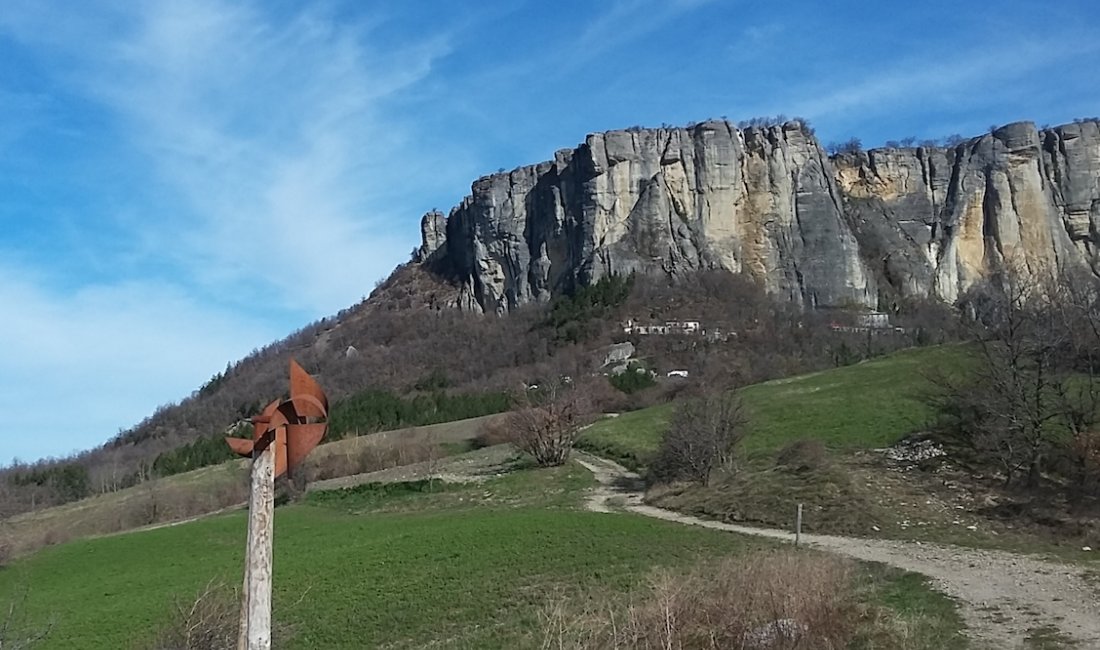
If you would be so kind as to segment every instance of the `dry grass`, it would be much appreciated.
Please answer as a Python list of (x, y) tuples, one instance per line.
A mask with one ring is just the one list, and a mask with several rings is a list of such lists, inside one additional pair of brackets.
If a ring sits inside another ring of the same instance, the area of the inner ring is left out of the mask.
[[(45, 547), (79, 538), (109, 534), (201, 516), (246, 503), (248, 492), (248, 473), (245, 461), (234, 461), (146, 482), (133, 487), (67, 504), (0, 520), (0, 567), (11, 559)], [(472, 440), (487, 424), (502, 416), (494, 415), (459, 421), (379, 433), (320, 445), (310, 456), (302, 471), (309, 480), (343, 476), (438, 459), (445, 455), (441, 446)]]
[(482, 426), (480, 431), (472, 441), (475, 448), (484, 448), (496, 446), (502, 444), (510, 444), (514, 442), (516, 437), (512, 429), (508, 418), (501, 417), (488, 421)]
[(135, 487), (34, 513), (17, 516), (0, 522), (0, 554), (16, 557), (30, 553), (42, 547), (55, 545), (79, 538), (111, 534), (143, 527), (184, 520), (242, 504), (247, 500), (248, 484), (247, 470), (242, 463), (232, 463), (187, 474), (148, 481)]
[(190, 602), (176, 601), (166, 617), (166, 623), (150, 645), (138, 645), (152, 650), (222, 650), (236, 646), (239, 628), (240, 606), (240, 592), (213, 580)]
[(47, 639), (53, 627), (53, 621), (36, 624), (30, 622), (26, 617), (25, 607), (30, 589), (29, 584), (22, 584), (0, 609), (0, 650), (27, 650), (37, 647)]
[(820, 469), (826, 466), (829, 462), (827, 449), (820, 440), (810, 439), (800, 439), (792, 442), (783, 447), (776, 456), (776, 465), (792, 471), (808, 471)]
[(301, 471), (307, 482), (343, 477), (383, 470), (406, 465), (431, 461), (445, 455), (441, 446), (432, 440), (411, 434), (407, 440), (381, 441), (367, 437), (357, 439), (359, 445), (344, 445), (339, 452), (325, 454), (311, 457), (304, 462)]
[(848, 647), (855, 638), (863, 613), (856, 597), (855, 579), (851, 564), (840, 559), (799, 552), (784, 551), (759, 553), (701, 568), (686, 574), (663, 570), (652, 575), (648, 587), (637, 601), (624, 608), (609, 607), (576, 612), (556, 600), (543, 613), (543, 648), (619, 648), (696, 650), (769, 648), (775, 650), (831, 649)]

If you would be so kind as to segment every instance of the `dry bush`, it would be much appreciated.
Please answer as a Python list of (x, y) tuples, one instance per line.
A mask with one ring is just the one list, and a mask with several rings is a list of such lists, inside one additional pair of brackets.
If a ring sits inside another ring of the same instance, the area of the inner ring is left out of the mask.
[(110, 534), (151, 525), (195, 517), (245, 503), (249, 490), (247, 468), (233, 465), (215, 470), (213, 474), (196, 481), (182, 481), (173, 478), (150, 481), (111, 496), (88, 502), (87, 506), (63, 514), (51, 513), (30, 516), (8, 524), (8, 529), (4, 536), (8, 541), (10, 553), (14, 556), (23, 555), (44, 547), (67, 542), (82, 537)]
[[(241, 595), (239, 589), (232, 588), (217, 579), (213, 579), (191, 600), (176, 599), (168, 609), (164, 618), (164, 622), (153, 638), (139, 643), (135, 647), (157, 650), (223, 650), (236, 647), (240, 631)], [(271, 634), (274, 648), (282, 647), (293, 635), (293, 627), (277, 619), (272, 621)], [(293, 606), (301, 602), (308, 594), (308, 588)]]
[(714, 470), (732, 468), (735, 450), (746, 431), (746, 420), (740, 400), (734, 392), (714, 394), (682, 402), (674, 414), (668, 428), (663, 435), (649, 474), (650, 480), (666, 483), (683, 480), (695, 482), (707, 487)]
[(550, 603), (543, 613), (543, 648), (618, 648), (703, 650), (768, 648), (772, 650), (829, 650), (847, 647), (855, 636), (862, 613), (855, 596), (854, 575), (849, 562), (828, 556), (789, 551), (759, 553), (700, 568), (687, 574), (663, 569), (652, 574), (648, 588), (639, 599), (616, 616), (615, 610), (574, 612), (559, 602)]
[(239, 631), (240, 593), (217, 581), (210, 581), (191, 602), (177, 600), (172, 606), (166, 622), (149, 647), (153, 650), (222, 650), (236, 646)]
[(579, 387), (563, 383), (552, 382), (539, 389), (526, 391), (517, 408), (502, 419), (514, 437), (513, 443), (519, 450), (532, 456), (539, 465), (545, 467), (559, 466), (566, 462), (581, 428), (590, 421), (595, 414), (584, 390)]
[(473, 439), (473, 445), (477, 448), (484, 448), (503, 444), (515, 443), (515, 436), (510, 427), (509, 417), (504, 418), (495, 418), (483, 424), (479, 433)]
[(925, 650), (946, 647), (943, 624), (926, 614), (914, 614), (907, 616), (899, 616), (895, 611), (885, 607), (864, 607), (863, 617), (853, 646), (873, 650), (877, 649), (902, 650)]
[(42, 546), (52, 546), (64, 543), (72, 539), (76, 536), (71, 533), (71, 529), (64, 525), (56, 526), (48, 527), (43, 533), (41, 539)]
[(812, 439), (799, 439), (788, 444), (779, 451), (776, 458), (776, 465), (796, 472), (810, 471), (820, 469), (827, 464), (828, 458), (826, 447), (820, 440)]
[(307, 482), (353, 475), (360, 473), (359, 469), (365, 464), (362, 457), (366, 455), (365, 451), (358, 453), (334, 453), (307, 459), (299, 471), (305, 478)]
[(247, 502), (249, 491), (249, 472), (246, 466), (229, 468), (226, 474), (208, 482), (187, 483), (161, 479), (148, 481), (130, 498), (125, 501), (119, 519), (122, 523), (114, 530), (104, 529), (96, 532), (107, 533), (137, 527), (182, 520), (210, 513)]
[(1093, 495), (1100, 494), (1100, 432), (1088, 431), (1073, 436), (1068, 448), (1072, 468), (1066, 474), (1076, 479), (1071, 489), (1071, 496), (1079, 498), (1085, 495)]
[(443, 455), (442, 449), (437, 442), (406, 433), (402, 439), (391, 442), (387, 440), (375, 441), (365, 441), (361, 444), (350, 445), (343, 451), (308, 457), (300, 471), (308, 482), (355, 475), (383, 470), (401, 466), (431, 461)]
[(28, 584), (21, 584), (10, 596), (8, 602), (0, 604), (0, 650), (26, 650), (36, 647), (48, 637), (53, 627), (53, 620), (43, 624), (31, 624), (26, 617), (26, 605), (30, 591)]

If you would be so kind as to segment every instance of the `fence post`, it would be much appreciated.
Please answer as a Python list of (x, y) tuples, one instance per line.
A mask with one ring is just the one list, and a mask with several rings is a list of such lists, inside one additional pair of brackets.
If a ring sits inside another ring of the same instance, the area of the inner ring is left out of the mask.
[(244, 618), (240, 627), (241, 634), (238, 640), (238, 647), (242, 650), (269, 650), (271, 646), (272, 581), (275, 451), (275, 444), (268, 444), (255, 452), (252, 464), (248, 530), (248, 546), (246, 554), (245, 585), (242, 607)]
[(800, 544), (801, 530), (802, 526), (803, 504), (799, 503), (797, 506), (796, 518), (795, 535), (795, 542), (796, 546)]

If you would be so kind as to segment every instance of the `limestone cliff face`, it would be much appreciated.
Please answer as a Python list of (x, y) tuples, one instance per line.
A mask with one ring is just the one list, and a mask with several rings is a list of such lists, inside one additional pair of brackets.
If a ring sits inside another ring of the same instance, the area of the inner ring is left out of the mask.
[(590, 135), (577, 149), (558, 151), (554, 160), (477, 180), (470, 195), (444, 219), (438, 212), (424, 215), (419, 261), (459, 283), (458, 307), (500, 314), (530, 301), (548, 301), (553, 294), (611, 273), (680, 274), (703, 268), (751, 274), (773, 293), (808, 307), (856, 305), (874, 306), (897, 297), (930, 296), (951, 300), (1005, 259), (1035, 270), (1071, 265), (1100, 270), (1095, 250), (1100, 222), (1100, 134), (1095, 121), (1038, 131), (1030, 123), (1012, 124), (952, 148), (886, 149), (828, 158), (812, 134), (798, 122), (739, 130), (721, 120), (682, 129), (641, 129)]
[(838, 157), (835, 161), (838, 181), (868, 265), (902, 295), (936, 296), (950, 302), (992, 269), (1006, 263), (1022, 271), (1039, 273), (1070, 268), (1100, 271), (1096, 249), (1100, 219), (1100, 130), (1093, 120), (1038, 131), (1032, 123), (1014, 123), (951, 148), (889, 149)]

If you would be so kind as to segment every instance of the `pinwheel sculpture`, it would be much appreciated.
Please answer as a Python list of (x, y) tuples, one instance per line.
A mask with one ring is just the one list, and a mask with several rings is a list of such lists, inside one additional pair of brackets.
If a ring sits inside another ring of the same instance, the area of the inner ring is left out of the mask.
[(269, 445), (274, 445), (274, 478), (281, 476), (290, 468), (298, 465), (319, 442), (327, 429), (326, 421), (328, 410), (327, 399), (319, 384), (296, 361), (290, 360), (290, 395), (288, 399), (271, 401), (260, 415), (252, 417), (253, 439), (227, 438), (227, 442), (233, 451), (242, 456), (252, 458)]
[(321, 440), (327, 428), (328, 401), (319, 383), (292, 359), (290, 365), (290, 394), (288, 398), (271, 402), (259, 415), (252, 418), (254, 436), (250, 439), (226, 438), (230, 448), (238, 454), (252, 459), (248, 536), (238, 644), (239, 650), (268, 650), (271, 646), (272, 547), (274, 504), (274, 479), (298, 465)]

